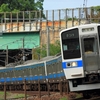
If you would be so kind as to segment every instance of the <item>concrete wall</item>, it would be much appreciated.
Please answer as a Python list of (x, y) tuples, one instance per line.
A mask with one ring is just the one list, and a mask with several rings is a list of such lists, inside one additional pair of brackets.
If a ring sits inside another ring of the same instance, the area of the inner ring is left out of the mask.
[(42, 22), (41, 31), (41, 44), (46, 44), (47, 42), (47, 27), (49, 27), (50, 41), (50, 43), (55, 43), (56, 40), (59, 40), (59, 34), (61, 30), (75, 26), (78, 26), (80, 24), (84, 24), (85, 22), (85, 20), (81, 20), (83, 21), (78, 22), (80, 21), (66, 21), (68, 22), (64, 21), (62, 21), (58, 22), (60, 21), (48, 22)]
[(56, 40), (59, 40), (59, 32), (64, 29), (69, 28), (73, 26), (76, 26), (80, 24), (81, 22), (83, 25), (84, 21), (83, 20), (79, 22), (80, 21), (71, 21), (73, 20), (68, 21), (62, 20), (64, 21), (44, 21), (31, 23), (27, 22), (23, 23), (23, 22), (16, 23), (18, 22), (14, 23), (16, 22), (12, 23), (2, 23), (0, 26), (0, 31), (4, 33), (15, 32), (21, 32), (36, 31), (40, 31), (41, 40), (41, 44), (46, 44), (47, 42), (47, 29), (49, 26), (49, 30), (48, 32), (50, 36), (50, 43), (55, 43)]

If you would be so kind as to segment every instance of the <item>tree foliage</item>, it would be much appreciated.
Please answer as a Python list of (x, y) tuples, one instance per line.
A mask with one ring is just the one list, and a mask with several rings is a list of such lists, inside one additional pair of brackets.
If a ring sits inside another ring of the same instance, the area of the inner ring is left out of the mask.
[(8, 11), (9, 13), (10, 9), (9, 9), (7, 4), (2, 4), (0, 7), (0, 12), (4, 12)]
[[(92, 22), (96, 22), (96, 23), (100, 22), (100, 6), (94, 6), (96, 7), (91, 7), (91, 12)], [(89, 15), (89, 17), (90, 17), (90, 16)]]
[[(29, 17), (31, 21), (33, 21), (39, 19), (40, 21), (41, 18), (45, 18), (45, 16), (43, 12), (43, 4), (44, 0), (0, 0), (0, 19), (1, 19), (5, 20), (4, 16), (7, 18), (9, 18), (10, 20), (11, 16), (12, 16), (13, 23), (14, 21), (15, 23), (17, 18), (17, 14), (18, 12), (18, 17), (20, 20), (20, 22), (24, 20), (22, 19), (25, 18), (25, 21), (29, 21)], [(6, 14), (6, 17), (4, 14), (4, 12), (8, 12)], [(24, 11), (24, 16), (23, 14)], [(31, 10), (31, 14), (30, 12)], [(11, 14), (12, 12), (12, 15)]]
[(58, 41), (56, 41), (55, 44), (50, 44), (50, 55), (52, 55), (52, 56), (57, 54), (61, 52), (60, 47), (60, 42)]
[(0, 0), (0, 12), (4, 12), (7, 11), (5, 12), (19, 11), (26, 11), (39, 10), (43, 10), (43, 1), (45, 0), (37, 0), (37, 2), (34, 1), (36, 0)]
[[(59, 54), (61, 51), (60, 46), (60, 42), (57, 40), (54, 44), (50, 44), (50, 56), (53, 56)], [(35, 54), (40, 58), (46, 57), (47, 56), (47, 52), (46, 45), (42, 45), (42, 46), (35, 49)]]

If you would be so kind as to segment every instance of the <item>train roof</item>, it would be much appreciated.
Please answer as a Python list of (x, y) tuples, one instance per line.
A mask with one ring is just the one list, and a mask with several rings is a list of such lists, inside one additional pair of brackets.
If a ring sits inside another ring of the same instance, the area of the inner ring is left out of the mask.
[(54, 56), (51, 56), (45, 57), (39, 60), (28, 60), (21, 64), (15, 63), (10, 63), (7, 65), (5, 65), (7, 66), (2, 68), (11, 68), (24, 67), (30, 65), (39, 64), (43, 63), (47, 61), (53, 60), (57, 57), (62, 55), (58, 54)]
[(95, 25), (96, 26), (100, 25), (100, 23), (89, 23), (91, 24), (87, 23), (86, 24), (82, 24), (72, 27), (65, 29), (63, 29), (60, 33), (60, 34), (64, 31), (73, 29), (74, 28), (78, 28), (85, 27), (89, 26), (90, 27)]

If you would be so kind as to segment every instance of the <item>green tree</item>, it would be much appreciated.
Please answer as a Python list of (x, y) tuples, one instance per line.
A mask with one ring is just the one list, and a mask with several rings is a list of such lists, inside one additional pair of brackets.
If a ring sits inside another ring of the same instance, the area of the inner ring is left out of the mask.
[[(34, 0), (1, 0), (0, 3), (1, 1), (0, 6), (0, 19), (3, 19), (4, 17), (4, 13), (1, 12), (8, 12), (6, 14), (6, 18), (9, 18), (10, 20), (11, 16), (11, 12), (12, 14), (12, 19), (17, 19), (17, 13), (18, 15), (18, 19), (19, 17), (20, 21), (23, 21), (23, 13), (24, 11), (24, 15), (25, 21), (29, 21), (29, 16), (32, 22), (33, 20), (34, 22), (34, 18), (39, 19), (45, 18), (45, 15), (43, 13), (43, 1), (45, 0), (36, 0), (38, 1)], [(13, 20), (13, 22), (16, 22), (16, 20)], [(31, 14), (30, 12), (31, 10)]]
[(50, 55), (53, 56), (61, 52), (60, 47), (60, 42), (58, 40), (54, 43), (56, 44), (50, 44)]
[(0, 11), (4, 12), (5, 11), (3, 8), (2, 10), (2, 5), (4, 5), (5, 4), (7, 9), (6, 10), (6, 12), (11, 12), (16, 9), (17, 10), (22, 11), (26, 11), (39, 10), (43, 10), (43, 4), (44, 0), (37, 0), (37, 2), (34, 1), (36, 0), (0, 0)]
[[(92, 22), (96, 22), (96, 23), (100, 22), (100, 6), (94, 6), (96, 7), (91, 7), (91, 12)], [(90, 17), (90, 16), (89, 15), (89, 17)]]
[[(50, 44), (50, 56), (53, 56), (59, 54), (61, 51), (60, 47), (60, 43), (61, 42), (57, 41), (53, 44)], [(35, 48), (35, 55), (39, 56), (38, 57), (38, 58), (42, 58), (47, 56), (47, 52), (46, 45), (42, 45), (41, 47)]]
[(9, 9), (7, 4), (2, 4), (0, 7), (0, 12), (4, 12), (8, 11), (9, 13), (10, 9)]

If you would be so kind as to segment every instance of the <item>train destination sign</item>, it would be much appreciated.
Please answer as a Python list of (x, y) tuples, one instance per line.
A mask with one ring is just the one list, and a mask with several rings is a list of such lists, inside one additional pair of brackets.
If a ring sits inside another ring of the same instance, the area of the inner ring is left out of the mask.
[(79, 33), (77, 28), (74, 28), (76, 29), (64, 31), (62, 34), (63, 39), (66, 39), (77, 38), (79, 37)]
[(83, 27), (82, 32), (85, 32), (94, 31), (94, 27), (90, 27), (92, 28), (84, 28)]

